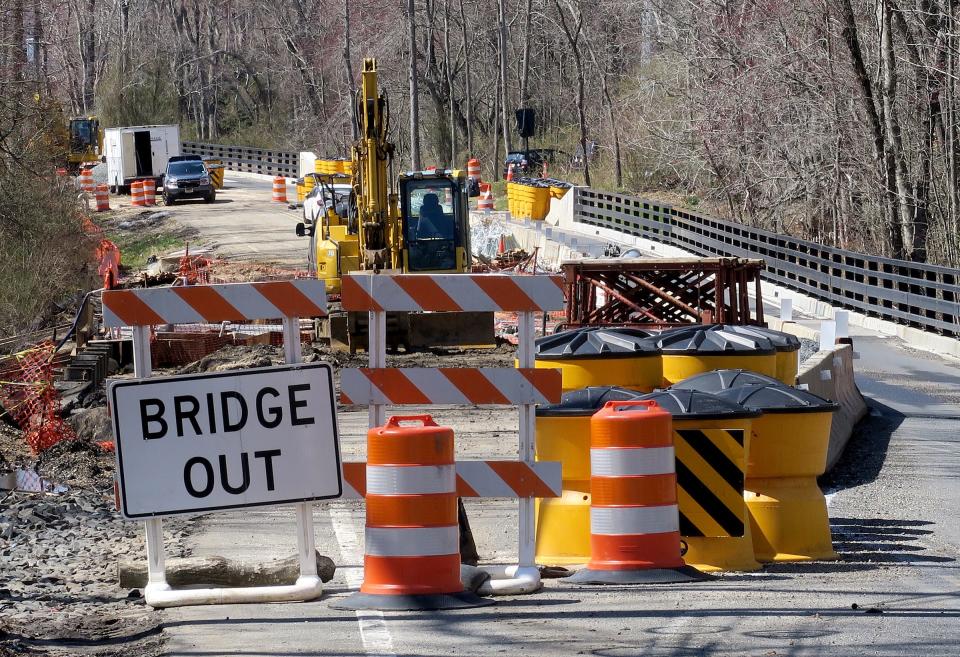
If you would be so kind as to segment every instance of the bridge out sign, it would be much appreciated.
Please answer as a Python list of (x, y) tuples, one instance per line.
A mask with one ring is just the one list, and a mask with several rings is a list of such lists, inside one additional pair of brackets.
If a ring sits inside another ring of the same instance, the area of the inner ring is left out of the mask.
[(339, 444), (336, 422), (332, 369), (325, 362), (282, 366), (203, 375), (166, 377), (114, 382), (109, 386), (123, 516), (137, 518), (215, 511), (263, 505), (277, 505), (340, 497), (342, 490)]

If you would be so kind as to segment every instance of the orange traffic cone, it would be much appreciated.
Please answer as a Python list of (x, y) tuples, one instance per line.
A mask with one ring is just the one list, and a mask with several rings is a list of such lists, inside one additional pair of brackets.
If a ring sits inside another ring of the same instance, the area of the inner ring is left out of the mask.
[(513, 179), (514, 175), (513, 173), (514, 169), (514, 165), (511, 163), (508, 167), (508, 169), (506, 179), (507, 182), (511, 182)]
[(567, 581), (583, 584), (612, 584), (675, 583), (711, 579), (708, 575), (686, 565), (682, 558), (671, 414), (651, 400), (610, 401), (591, 418), (591, 559), (586, 568), (578, 572)]
[[(453, 430), (435, 424), (429, 415), (391, 417), (385, 425), (368, 431), (364, 579), (359, 593), (330, 606), (337, 609), (426, 610), (478, 607), (494, 603), (465, 590), (460, 578), (459, 529)], [(400, 422), (416, 422), (420, 426), (402, 426)]]
[(506, 252), (505, 244), (505, 237), (501, 234), (499, 238), (497, 252), (498, 256)]

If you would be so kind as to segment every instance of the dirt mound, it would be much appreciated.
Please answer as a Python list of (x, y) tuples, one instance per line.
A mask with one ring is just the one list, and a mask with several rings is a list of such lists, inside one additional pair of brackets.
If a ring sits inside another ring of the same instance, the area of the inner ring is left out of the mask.
[(74, 411), (67, 420), (76, 433), (78, 439), (95, 442), (112, 440), (111, 418), (105, 405), (99, 405)]
[(190, 374), (212, 372), (219, 372), (283, 364), (284, 360), (282, 347), (262, 344), (249, 346), (238, 346), (228, 345), (198, 361), (189, 364), (178, 370), (175, 374)]
[(41, 476), (52, 482), (107, 493), (112, 491), (113, 482), (114, 460), (113, 454), (102, 449), (90, 440), (76, 439), (62, 441), (41, 453), (37, 462), (37, 470)]

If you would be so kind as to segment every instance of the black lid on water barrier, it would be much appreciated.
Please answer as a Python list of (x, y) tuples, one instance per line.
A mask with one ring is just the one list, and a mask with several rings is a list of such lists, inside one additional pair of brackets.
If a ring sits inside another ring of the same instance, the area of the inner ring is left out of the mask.
[(726, 325), (706, 325), (684, 326), (666, 330), (659, 335), (658, 343), (665, 355), (682, 355), (686, 354), (709, 355), (769, 355), (777, 353), (775, 347), (769, 339), (759, 336), (749, 336), (729, 330)]
[(594, 386), (568, 392), (562, 395), (561, 401), (556, 404), (538, 406), (535, 413), (539, 417), (565, 417), (588, 416), (592, 415), (608, 401), (622, 401), (636, 399), (643, 394), (634, 390), (613, 386)]
[(677, 420), (694, 419), (728, 419), (751, 418), (759, 416), (759, 412), (747, 409), (731, 401), (722, 399), (712, 394), (695, 390), (674, 390), (660, 390), (636, 397), (641, 400), (653, 400), (665, 410), (671, 413)]
[(798, 337), (791, 334), (761, 326), (741, 326), (729, 325), (724, 328), (732, 332), (741, 334), (750, 337), (759, 337), (768, 339), (774, 346), (778, 352), (788, 352), (797, 351), (802, 347)]
[(716, 397), (730, 402), (739, 404), (746, 408), (768, 414), (783, 413), (833, 412), (840, 408), (838, 404), (820, 397), (810, 392), (787, 386), (781, 383), (773, 384), (749, 384), (716, 393)]
[(714, 393), (729, 389), (751, 384), (783, 384), (778, 379), (744, 369), (723, 369), (696, 374), (670, 386), (670, 390), (697, 390), (703, 392)]
[(640, 358), (648, 356), (657, 356), (661, 353), (657, 343), (657, 333), (637, 328), (620, 328), (584, 327), (542, 337), (536, 340), (535, 353), (536, 360), (604, 359), (611, 358)]

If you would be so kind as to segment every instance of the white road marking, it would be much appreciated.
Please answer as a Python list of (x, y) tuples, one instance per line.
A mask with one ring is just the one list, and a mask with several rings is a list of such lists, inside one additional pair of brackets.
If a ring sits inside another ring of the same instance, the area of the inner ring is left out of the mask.
[[(364, 535), (362, 516), (358, 517), (349, 506), (333, 503), (328, 506), (332, 525), (340, 550), (342, 560), (347, 563), (358, 563), (362, 561), (364, 553), (360, 538)], [(366, 610), (355, 612), (359, 625), (361, 639), (365, 652), (369, 655), (377, 655), (385, 657), (396, 657), (392, 639), (382, 612)], [(342, 568), (348, 586), (352, 589), (358, 589), (362, 583), (363, 573), (362, 567)]]

